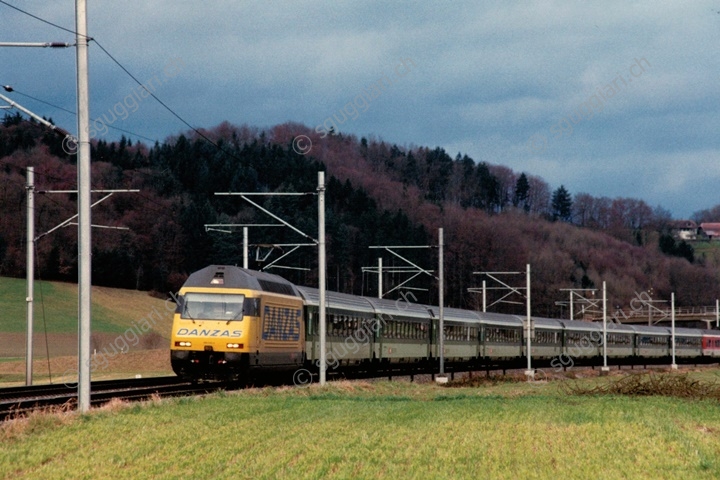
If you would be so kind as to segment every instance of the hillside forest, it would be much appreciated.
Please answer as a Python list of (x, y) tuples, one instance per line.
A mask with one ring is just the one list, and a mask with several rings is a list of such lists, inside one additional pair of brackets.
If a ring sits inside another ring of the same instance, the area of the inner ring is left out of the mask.
[[(567, 298), (566, 288), (598, 288), (606, 281), (610, 306), (627, 306), (637, 292), (652, 290), (654, 298), (667, 299), (675, 291), (677, 305), (713, 305), (719, 290), (718, 262), (713, 256), (696, 255), (692, 246), (671, 237), (671, 213), (637, 199), (596, 197), (580, 192), (573, 194), (563, 186), (553, 188), (542, 177), (460, 155), (453, 156), (441, 148), (394, 145), (378, 139), (335, 134), (322, 138), (304, 125), (284, 124), (266, 130), (223, 123), (213, 128), (180, 134), (150, 146), (123, 138), (118, 142), (92, 141), (92, 189), (139, 189), (140, 193), (117, 193), (92, 209), (92, 225), (128, 227), (124, 230), (92, 228), (93, 284), (165, 293), (179, 289), (188, 274), (210, 264), (242, 264), (242, 234), (239, 228), (206, 229), (207, 224), (269, 224), (278, 222), (237, 196), (219, 196), (216, 192), (306, 192), (303, 196), (255, 196), (252, 200), (315, 239), (317, 235), (317, 171), (326, 171), (327, 276), (329, 290), (377, 296), (377, 275), (362, 268), (376, 266), (381, 256), (386, 267), (406, 266), (398, 257), (369, 246), (394, 245), (437, 246), (439, 226), (444, 228), (445, 299), (448, 306), (477, 309), (481, 295), (468, 290), (480, 286), (483, 277), (473, 272), (524, 271), (528, 262), (532, 269), (532, 301), (534, 314), (557, 317), (562, 313), (556, 302)], [(37, 123), (7, 114), (0, 125), (0, 276), (25, 276), (26, 166), (35, 166), (35, 209), (36, 235), (40, 235), (76, 213), (76, 194), (42, 193), (48, 190), (76, 189), (76, 157), (63, 152), (62, 139)], [(77, 229), (73, 225), (36, 238), (36, 272), (41, 280), (77, 281)], [(310, 242), (291, 228), (250, 227), (250, 268), (259, 269), (291, 248), (270, 245)], [(317, 286), (317, 249), (303, 246), (278, 264), (294, 268), (269, 270), (299, 284)], [(437, 280), (422, 274), (407, 284), (418, 302), (437, 303)], [(426, 269), (437, 270), (438, 248), (403, 249), (402, 256)], [(383, 279), (385, 292), (407, 279), (408, 274), (386, 274)], [(304, 155), (294, 151), (293, 140), (305, 134), (313, 145)], [(697, 221), (720, 219), (720, 205), (695, 214)], [(498, 305), (494, 311), (521, 312), (517, 305)], [(524, 276), (506, 280), (522, 286)]]

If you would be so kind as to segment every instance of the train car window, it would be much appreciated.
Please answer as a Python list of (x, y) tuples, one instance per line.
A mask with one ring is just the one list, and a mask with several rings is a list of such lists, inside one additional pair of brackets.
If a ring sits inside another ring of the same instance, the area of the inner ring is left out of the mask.
[(519, 342), (520, 336), (519, 330), (515, 329), (505, 328), (491, 327), (485, 329), (486, 341), (488, 343), (515, 343)]
[(243, 304), (243, 314), (247, 316), (260, 316), (260, 298), (246, 298)]
[(676, 337), (676, 345), (678, 346), (691, 347), (696, 347), (700, 345), (700, 338), (678, 337)]
[(184, 306), (185, 302), (184, 296), (180, 295), (178, 295), (174, 298), (176, 298), (176, 308), (174, 313), (177, 314), (182, 314), (184, 310)]
[(551, 345), (557, 343), (557, 332), (541, 331), (537, 331), (535, 339), (537, 344), (546, 344)]
[(343, 316), (343, 336), (346, 337), (350, 337), (352, 334), (351, 322), (351, 318), (348, 316)]
[(239, 294), (194, 293), (190, 292), (185, 294), (184, 307), (181, 314), (181, 318), (191, 320), (196, 320), (200, 319), (209, 320), (238, 321), (242, 321), (244, 310), (245, 295)]
[(335, 314), (329, 315), (332, 319), (332, 326), (330, 334), (333, 336), (342, 336), (343, 323), (339, 315)]
[(346, 336), (346, 330), (347, 324), (344, 318), (344, 316), (338, 315), (337, 318), (337, 336), (344, 337)]
[(307, 316), (307, 326), (308, 324), (307, 333), (309, 335), (315, 335), (318, 330), (317, 320), (317, 316), (315, 315), (313, 310), (308, 309)]
[(661, 336), (644, 336), (639, 338), (639, 345), (651, 346), (658, 345), (660, 346), (667, 345), (668, 340), (667, 337)]

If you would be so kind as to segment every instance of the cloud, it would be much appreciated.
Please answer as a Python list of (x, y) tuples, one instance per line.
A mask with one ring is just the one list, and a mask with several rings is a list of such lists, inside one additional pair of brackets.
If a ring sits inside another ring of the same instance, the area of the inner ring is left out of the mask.
[[(713, 154), (718, 149), (716, 112), (720, 103), (715, 83), (720, 60), (707, 45), (718, 33), (720, 17), (711, 1), (672, 4), (612, 2), (595, 3), (556, 1), (484, 3), (465, 1), (443, 9), (432, 3), (371, 1), (358, 3), (302, 0), (296, 2), (220, 1), (204, 4), (159, 0), (152, 2), (90, 2), (88, 27), (93, 36), (143, 82), (159, 71), (172, 58), (180, 57), (187, 67), (155, 93), (194, 126), (210, 127), (224, 121), (266, 127), (292, 120), (314, 127), (391, 69), (402, 58), (412, 58), (419, 67), (387, 91), (353, 122), (347, 122), (341, 130), (360, 135), (376, 135), (396, 143), (445, 147), (453, 157), (458, 150), (480, 161), (503, 164), (544, 178), (552, 185), (564, 184), (572, 192), (591, 189), (594, 195), (634, 196), (672, 208), (677, 215), (688, 215), (690, 205), (711, 206), (718, 175)], [(0, 83), (66, 108), (75, 109), (74, 50), (0, 49)], [(95, 45), (90, 45), (91, 113), (100, 114), (124, 98), (136, 85)], [(572, 134), (553, 139), (550, 129), (590, 100), (598, 90), (626, 73), (636, 59), (646, 59), (650, 66), (627, 87), (603, 103), (603, 110), (573, 125)], [(73, 36), (0, 5), (0, 28), (6, 41), (71, 41)], [(160, 139), (187, 129), (158, 104), (149, 100), (117, 127)], [(74, 29), (74, 1), (62, 0), (18, 5), (39, 16)], [(74, 117), (45, 105), (18, 97), (27, 107), (73, 130)], [(528, 151), (527, 140), (538, 133), (549, 138), (544, 152)]]

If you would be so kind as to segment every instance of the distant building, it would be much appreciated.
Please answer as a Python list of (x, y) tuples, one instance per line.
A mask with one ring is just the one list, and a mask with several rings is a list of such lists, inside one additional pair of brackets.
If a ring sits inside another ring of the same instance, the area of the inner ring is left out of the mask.
[[(673, 236), (681, 240), (697, 240), (698, 228), (696, 222), (689, 220), (678, 220), (671, 223), (671, 231)], [(720, 223), (712, 225), (718, 225), (720, 228)]]
[(716, 239), (720, 239), (720, 223), (714, 222), (706, 222), (700, 224), (699, 234), (706, 236), (710, 240)]

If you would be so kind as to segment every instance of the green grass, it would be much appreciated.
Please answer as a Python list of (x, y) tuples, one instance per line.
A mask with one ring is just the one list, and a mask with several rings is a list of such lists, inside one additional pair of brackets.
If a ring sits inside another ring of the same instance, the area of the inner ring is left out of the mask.
[(693, 247), (695, 258), (698, 259), (704, 258), (707, 263), (712, 264), (718, 264), (720, 261), (720, 242), (716, 241), (708, 241), (701, 240), (697, 241), (693, 241), (687, 242)]
[[(94, 287), (92, 294), (92, 331), (100, 333), (122, 333), (134, 321), (139, 320), (156, 308), (164, 312), (163, 301), (150, 297), (146, 292), (106, 289)], [(77, 333), (77, 285), (57, 282), (45, 282), (35, 281), (34, 314), (36, 331), (44, 331), (43, 314), (46, 323), (48, 333)], [(26, 331), (26, 283), (24, 279), (0, 277), (0, 309), (3, 313), (0, 323), (0, 333), (22, 333)], [(113, 292), (119, 292), (120, 302), (113, 301)]]
[(0, 357), (0, 363), (9, 362), (24, 361), (24, 357)]
[(103, 411), (82, 417), (40, 416), (0, 429), (0, 477), (13, 478), (376, 478), (685, 478), (720, 478), (720, 405), (707, 401), (689, 401), (669, 398), (583, 397), (568, 396), (553, 382), (544, 385), (502, 384), (477, 388), (443, 388), (430, 384), (389, 383), (383, 382), (334, 383), (324, 388), (251, 389), (235, 394), (223, 394), (130, 406), (116, 411)]

